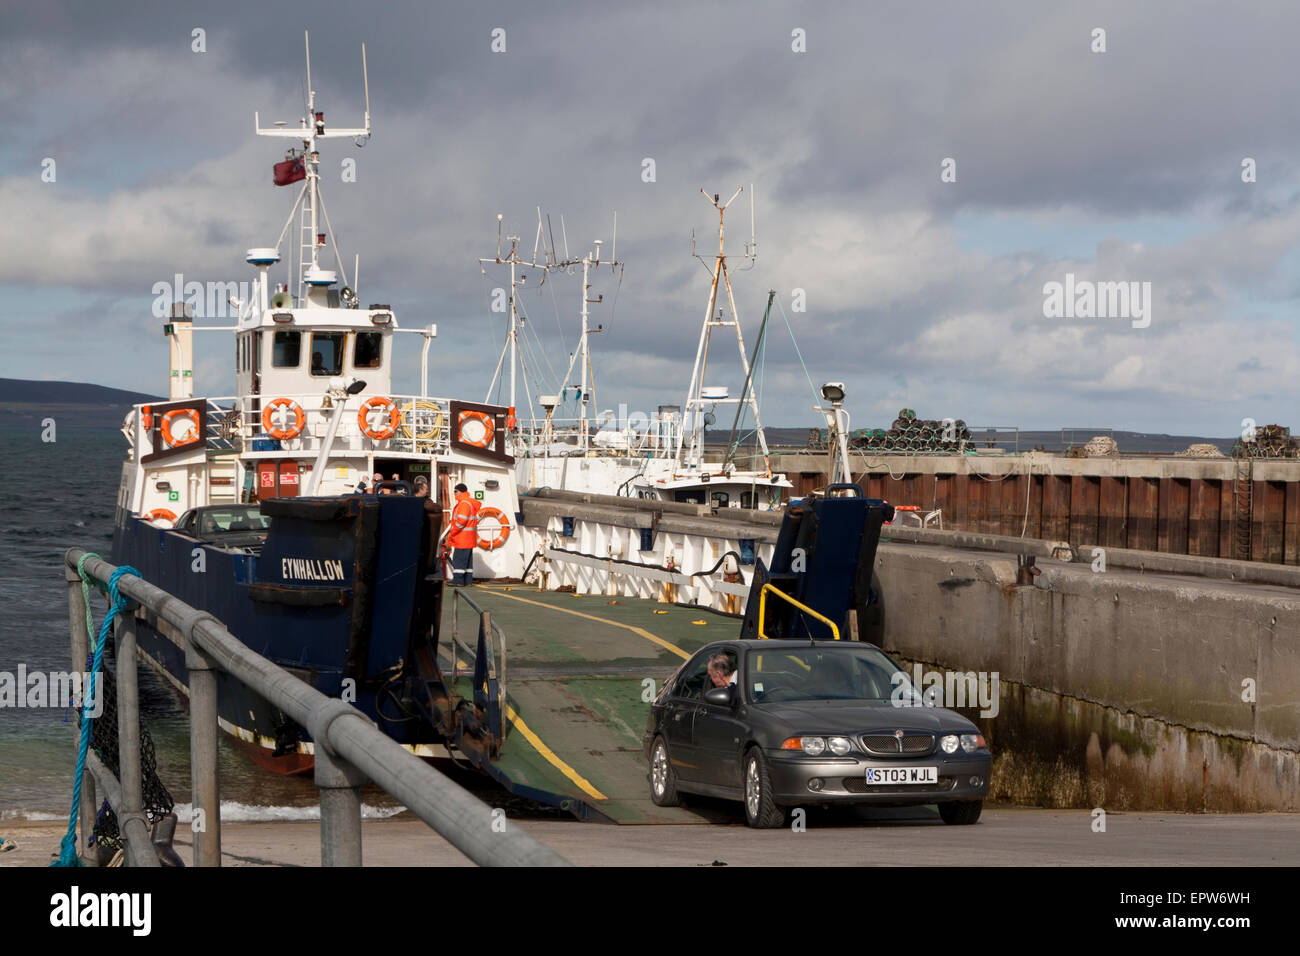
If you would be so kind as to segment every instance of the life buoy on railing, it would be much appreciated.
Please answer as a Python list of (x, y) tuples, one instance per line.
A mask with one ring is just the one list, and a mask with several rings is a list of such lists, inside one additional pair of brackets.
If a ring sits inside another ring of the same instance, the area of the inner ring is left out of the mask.
[[(404, 436), (422, 441), (437, 441), (441, 440), (445, 424), (443, 413), (435, 401), (417, 400), (406, 403), (402, 408), (403, 421), (401, 429)], [(432, 422), (426, 413), (433, 412)]]
[[(390, 399), (380, 396), (375, 396), (364, 402), (358, 413), (358, 425), (363, 434), (375, 441), (381, 441), (389, 439), (396, 433), (401, 421), (401, 416), (397, 407)], [(371, 426), (369, 416), (374, 409), (384, 410), (387, 414), (387, 423), (379, 426)]]
[(473, 410), (461, 410), (458, 415), (458, 420), (456, 424), (457, 438), (461, 443), (475, 447), (487, 448), (492, 445), (495, 434), (495, 423), (492, 415), (484, 412)]
[[(262, 424), (265, 431), (271, 438), (278, 440), (289, 440), (297, 437), (302, 431), (305, 425), (306, 417), (302, 406), (295, 401), (286, 397), (281, 397), (273, 400), (264, 407), (262, 414)], [(282, 428), (275, 425), (274, 413), (281, 408), (287, 408), (293, 415), (293, 424)]]
[(177, 408), (166, 412), (161, 417), (161, 436), (165, 444), (170, 447), (178, 444), (171, 427), (179, 418), (189, 422), (195, 434), (185, 441), (193, 441), (200, 433), (200, 421), (198, 411), (192, 408)]
[[(479, 539), (478, 547), (485, 550), (494, 550), (504, 544), (508, 539), (511, 529), (508, 519), (502, 511), (494, 507), (482, 507), (477, 514)], [(484, 519), (494, 519), (498, 522), (499, 528), (495, 537), (487, 540), (483, 539), (483, 523)]]
[(165, 520), (174, 525), (177, 516), (172, 512), (165, 508), (156, 508), (142, 515), (142, 519), (151, 523), (157, 520)]

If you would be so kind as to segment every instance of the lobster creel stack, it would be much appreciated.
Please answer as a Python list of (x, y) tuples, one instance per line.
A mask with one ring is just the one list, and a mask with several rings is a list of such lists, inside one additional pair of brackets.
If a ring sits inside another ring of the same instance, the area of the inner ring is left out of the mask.
[[(860, 451), (912, 453), (964, 453), (970, 444), (971, 435), (966, 423), (960, 419), (925, 420), (917, 419), (915, 410), (903, 408), (890, 429), (872, 428), (857, 429), (848, 434), (849, 449)], [(809, 429), (807, 444), (808, 450), (826, 450), (830, 448), (831, 438), (828, 429)]]
[(1253, 440), (1239, 439), (1233, 449), (1233, 457), (1276, 458), (1300, 458), (1300, 438), (1291, 436), (1289, 427), (1272, 424), (1258, 427), (1254, 431)]
[(914, 409), (903, 408), (889, 429), (863, 429), (854, 433), (850, 441), (851, 447), (867, 451), (901, 452), (908, 453), (963, 453), (970, 444), (971, 434), (964, 420), (956, 419), (927, 420), (918, 418)]

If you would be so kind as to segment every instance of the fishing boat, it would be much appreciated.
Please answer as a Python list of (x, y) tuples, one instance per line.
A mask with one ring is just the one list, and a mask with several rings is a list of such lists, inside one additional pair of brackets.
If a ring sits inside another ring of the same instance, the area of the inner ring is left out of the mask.
[[(420, 753), (454, 729), (455, 717), (429, 691), (442, 683), (435, 654), (443, 594), (442, 529), (454, 486), (463, 482), (482, 505), (474, 570), (480, 576), (519, 577), (522, 567), (514, 464), (507, 443), (509, 408), (428, 395), (428, 355), (437, 327), (404, 328), (388, 303), (360, 304), (356, 259), (349, 278), (321, 197), (320, 150), (325, 140), (344, 138), (363, 143), (372, 131), (363, 44), (364, 122), (353, 129), (328, 124), (312, 89), (308, 44), (305, 113), (295, 128), (281, 122), (265, 128), (255, 113), (256, 135), (287, 140), (291, 148), (273, 171), (276, 186), (302, 185), (275, 245), (248, 249), (245, 259), (255, 274), (243, 298), (230, 300), (236, 321), (220, 326), (195, 323), (203, 292), (173, 305), (164, 329), (170, 345), (170, 398), (133, 407), (122, 426), (129, 445), (117, 499), (112, 560), (138, 569), (147, 580), (221, 620), (242, 642), (325, 693), (354, 703), (394, 738)], [(312, 765), (313, 744), (305, 730), (223, 673), (219, 679), (219, 725), (252, 748), (259, 761), (281, 772), (301, 772)], [(184, 635), (142, 610), (137, 612), (140, 654), (177, 690), (188, 693)], [(199, 334), (226, 337), (220, 352), (235, 356), (235, 395), (202, 397), (194, 391), (194, 342)], [(394, 353), (401, 336), (423, 346), (420, 394), (394, 392)], [(281, 251), (295, 226), (300, 239)]]
[[(590, 339), (589, 305), (601, 300), (591, 298), (589, 272), (603, 264), (622, 268), (616, 257), (616, 238), (611, 260), (602, 264), (599, 240), (580, 261), (557, 257), (552, 240), (539, 264), (535, 245), (532, 262), (520, 259), (515, 236), (504, 258), (499, 238), (496, 262), (511, 264), (510, 326), (498, 371), (509, 355), (511, 363), (511, 404), (515, 399), (514, 367), (519, 324), (516, 307), (516, 266), (529, 265), (543, 272), (582, 265), (581, 326), (579, 339), (558, 394), (540, 396), (541, 418), (519, 420), (513, 435), (518, 480), (522, 488), (553, 488), (706, 505), (710, 507), (776, 511), (782, 507), (792, 483), (773, 469), (754, 387), (752, 362), (746, 351), (725, 251), (725, 210), (743, 191), (739, 187), (727, 202), (703, 192), (718, 213), (718, 250), (712, 264), (710, 289), (685, 405), (659, 405), (654, 414), (627, 415), (625, 404), (616, 412), (594, 413)], [(710, 348), (714, 335), (724, 330), (734, 333), (743, 385), (735, 396), (726, 385), (708, 384)], [(718, 412), (735, 407), (727, 451), (721, 458), (707, 459), (704, 433), (717, 422)], [(741, 442), (734, 439), (743, 420), (750, 428), (753, 453), (748, 462), (739, 454)], [(571, 389), (578, 409), (572, 419), (557, 418), (556, 413)], [(751, 201), (751, 238), (745, 245), (743, 260), (752, 267), (758, 249), (753, 234)], [(770, 293), (758, 339), (761, 346), (775, 293)], [(538, 238), (544, 235), (539, 211)]]

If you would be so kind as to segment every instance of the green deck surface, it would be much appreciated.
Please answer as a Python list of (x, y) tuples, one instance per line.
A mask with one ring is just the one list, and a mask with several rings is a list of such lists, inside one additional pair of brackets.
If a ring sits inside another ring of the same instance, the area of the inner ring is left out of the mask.
[[(648, 700), (685, 659), (671, 647), (689, 655), (711, 641), (735, 638), (740, 621), (708, 612), (643, 600), (542, 592), (522, 586), (477, 585), (466, 592), (506, 633), (505, 695), (517, 718), (510, 722), (496, 767), (513, 783), (580, 800), (605, 817), (620, 823), (704, 823), (706, 818), (686, 808), (658, 808), (651, 802), (642, 742), (650, 707)], [(459, 643), (473, 649), (477, 631), (477, 615), (461, 601), (458, 631)], [(445, 598), (442, 647), (449, 647), (453, 600), (450, 588)], [(587, 783), (586, 788), (570, 778), (558, 764), (563, 764)], [(461, 678), (454, 689), (468, 696), (470, 680)], [(520, 720), (550, 755), (528, 739)], [(472, 663), (462, 649), (462, 666)]]

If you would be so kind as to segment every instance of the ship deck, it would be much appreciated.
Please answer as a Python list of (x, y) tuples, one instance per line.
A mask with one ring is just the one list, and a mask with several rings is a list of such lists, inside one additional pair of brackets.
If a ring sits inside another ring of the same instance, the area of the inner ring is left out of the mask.
[[(651, 698), (678, 666), (705, 644), (737, 636), (739, 620), (704, 610), (623, 597), (615, 598), (538, 590), (521, 585), (477, 584), (466, 592), (505, 631), (505, 684), (507, 727), (499, 756), (486, 769), (510, 791), (560, 805), (584, 819), (629, 824), (711, 822), (688, 807), (662, 808), (651, 803), (642, 744)], [(478, 619), (464, 602), (460, 603), (458, 643), (472, 651)], [(454, 597), (450, 588), (445, 599), (441, 663), (448, 668)], [(452, 688), (465, 698), (471, 696), (468, 653), (461, 649), (458, 662), (461, 675)]]

